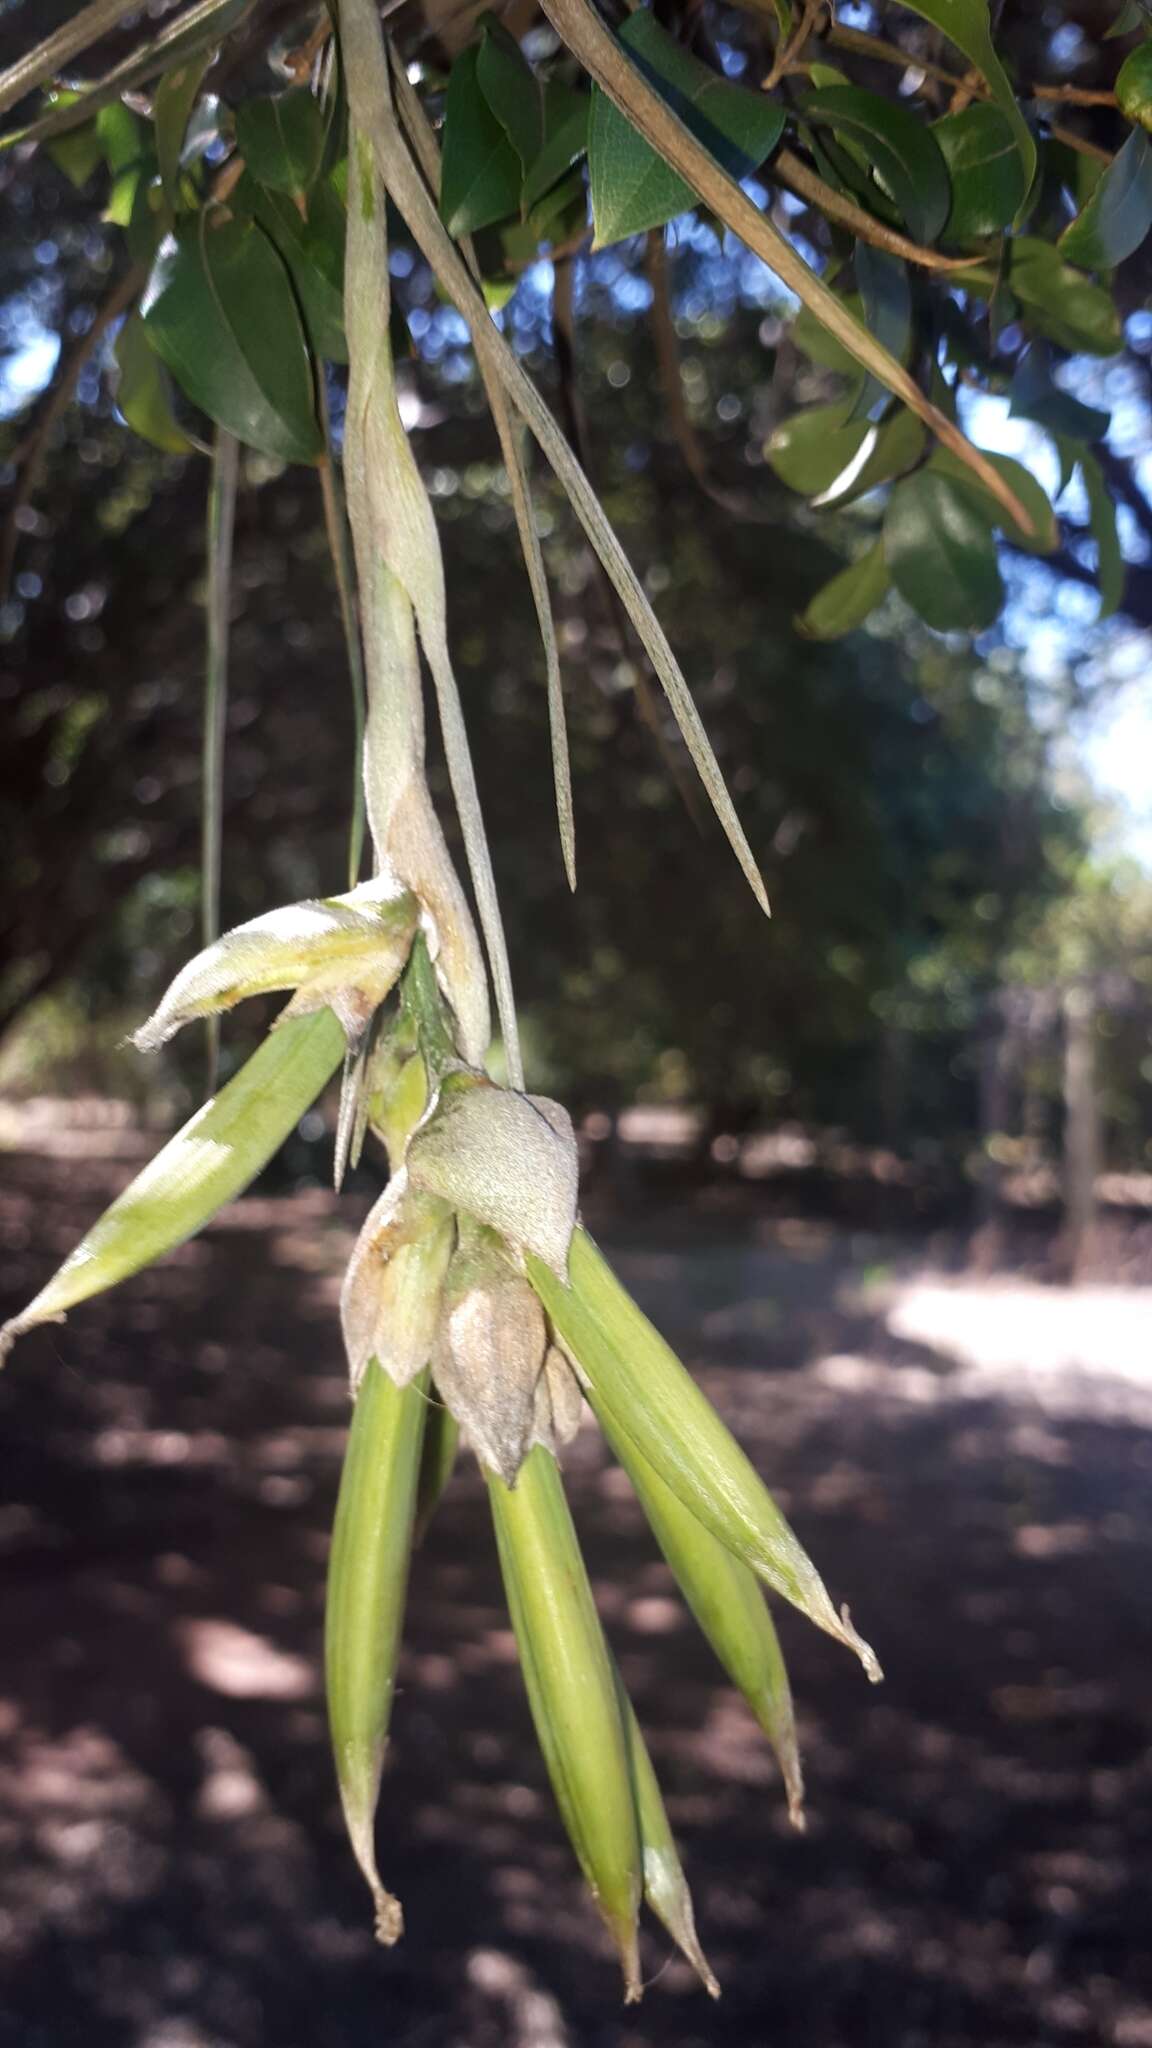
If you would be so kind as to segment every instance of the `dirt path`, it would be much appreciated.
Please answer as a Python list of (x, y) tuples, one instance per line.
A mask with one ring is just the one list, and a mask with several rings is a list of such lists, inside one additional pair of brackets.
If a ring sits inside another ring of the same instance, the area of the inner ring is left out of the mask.
[[(588, 1429), (569, 1460), (572, 1493), (605, 1617), (664, 1780), (693, 1878), (701, 1930), (726, 1994), (714, 2009), (673, 1961), (638, 2012), (621, 2011), (613, 1969), (574, 1874), (532, 1743), (477, 1481), (463, 1465), (420, 1558), (380, 1836), (385, 1873), (404, 1896), (410, 1933), (395, 1954), (377, 1952), (336, 1816), (318, 1683), (323, 1567), (346, 1415), (332, 1309), (339, 1266), (364, 1200), (312, 1193), (239, 1205), (198, 1246), (21, 1347), (0, 1387), (0, 2048), (667, 2048), (1152, 2048), (1150, 1667), (1152, 1296), (955, 1286), (917, 1269), (906, 1248), (795, 1224), (747, 1226), (737, 1240), (678, 1215), (614, 1243), (624, 1270), (738, 1430), (840, 1596), (881, 1650), (889, 1678), (873, 1692), (834, 1646), (783, 1617), (806, 1750), (811, 1828), (790, 1835), (772, 1762), (679, 1605), (631, 1500)], [(24, 1298), (128, 1166), (101, 1156), (5, 1158), (6, 1294)]]

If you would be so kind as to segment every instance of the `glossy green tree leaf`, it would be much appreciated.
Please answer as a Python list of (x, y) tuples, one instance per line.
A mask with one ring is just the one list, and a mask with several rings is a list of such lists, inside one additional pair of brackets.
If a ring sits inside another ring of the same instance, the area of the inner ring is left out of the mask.
[(867, 422), (849, 419), (850, 404), (844, 402), (807, 408), (782, 421), (765, 445), (765, 454), (773, 470), (788, 487), (809, 497), (827, 491), (857, 458), (870, 432)]
[(991, 624), (1000, 609), (1003, 592), (992, 525), (967, 492), (948, 477), (926, 469), (896, 485), (885, 515), (883, 538), (885, 558), (895, 587), (926, 623), (938, 631), (979, 631)]
[(1079, 453), (1079, 466), (1088, 501), (1090, 530), (1098, 552), (1097, 578), (1100, 594), (1099, 619), (1110, 617), (1121, 604), (1124, 592), (1125, 570), (1118, 530), (1116, 506), (1097, 458), (1085, 450)]
[(519, 213), (522, 187), (522, 162), (481, 88), (478, 76), (478, 47), (473, 44), (460, 53), (452, 67), (446, 96), (440, 200), (441, 216), (452, 235), (463, 236)]
[(904, 0), (909, 9), (940, 29), (986, 80), (996, 104), (1012, 128), (1025, 176), (1025, 196), (1030, 190), (1037, 166), (1036, 144), (1019, 106), (993, 43), (988, 0)]
[(830, 128), (835, 135), (863, 146), (879, 186), (893, 199), (916, 241), (932, 244), (944, 229), (951, 205), (951, 190), (947, 166), (934, 133), (906, 107), (852, 85), (825, 88), (805, 97), (802, 110), (805, 120)]
[(543, 105), (539, 82), (516, 41), (492, 14), (482, 17), (482, 31), (477, 51), (476, 74), (480, 90), (515, 151), (525, 174), (539, 153), (544, 139)]
[(1087, 405), (1054, 383), (1047, 345), (1036, 341), (1021, 357), (1010, 386), (1010, 415), (1030, 419), (1054, 435), (1085, 441), (1098, 441), (1108, 432), (1111, 416), (1107, 411)]
[(1152, 147), (1142, 129), (1136, 128), (1129, 137), (1097, 185), (1089, 201), (1059, 239), (1059, 251), (1069, 261), (1091, 270), (1109, 270), (1135, 252), (1152, 229)]
[(115, 344), (115, 357), (119, 374), (115, 394), (117, 408), (129, 426), (146, 441), (168, 453), (189, 453), (193, 446), (173, 414), (168, 373), (152, 347), (143, 320), (135, 310), (124, 321)]
[(343, 315), (343, 280), (346, 214), (331, 179), (320, 181), (308, 196), (305, 216), (288, 195), (266, 189), (246, 172), (233, 194), (235, 207), (252, 215), (273, 241), (289, 272), (314, 356), (345, 363), (348, 355)]
[[(45, 146), (48, 155), (76, 189), (82, 188), (104, 158), (104, 149), (95, 121), (90, 121), (52, 139)], [(69, 97), (79, 97), (61, 92), (54, 95), (54, 104), (65, 104)]]
[(814, 502), (822, 506), (843, 506), (855, 501), (872, 490), (912, 469), (921, 459), (927, 437), (922, 423), (905, 407), (898, 405), (882, 423), (870, 426), (855, 460)]
[(214, 420), (260, 451), (283, 461), (315, 461), (324, 449), (316, 414), (312, 362), (287, 268), (266, 233), (256, 222), (230, 220), (212, 228), (201, 214), (161, 249), (141, 307), (153, 344), (189, 398)]
[(807, 638), (833, 641), (858, 628), (881, 601), (890, 587), (891, 578), (882, 541), (878, 540), (856, 561), (840, 572), (824, 585), (794, 622), (797, 630)]
[(987, 521), (1000, 528), (1012, 544), (1028, 552), (1043, 555), (1054, 552), (1060, 541), (1059, 525), (1048, 495), (1033, 474), (1020, 462), (1008, 456), (984, 451), (989, 461), (1008, 484), (1022, 503), (1031, 520), (1031, 530), (1027, 531), (1017, 522), (1011, 520), (993, 497), (948, 450), (936, 449), (929, 464), (930, 470), (951, 478), (972, 496), (973, 502)]
[(153, 98), (154, 144), (161, 183), (168, 206), (175, 210), (179, 202), (179, 171), (189, 121), (212, 53), (202, 52), (168, 71), (157, 85)]
[[(863, 241), (857, 241), (853, 264), (865, 320), (869, 330), (898, 361), (906, 361), (910, 352), (912, 336), (912, 299), (907, 267), (902, 260)], [(863, 420), (879, 406), (890, 404), (890, 394), (877, 378), (869, 373), (864, 376), (852, 406), (851, 418)]]
[(1014, 220), (1027, 194), (1027, 178), (1014, 130), (1000, 109), (988, 102), (979, 101), (934, 123), (932, 130), (950, 173), (952, 196), (946, 231), (950, 240), (966, 241), (1000, 233)]
[(299, 87), (271, 97), (254, 98), (241, 103), (235, 110), (236, 143), (249, 169), (261, 184), (272, 190), (293, 195), (308, 193), (320, 173), (326, 138), (326, 125), (320, 104), (305, 87)]
[(1129, 55), (1122, 66), (1116, 80), (1116, 97), (1121, 110), (1129, 121), (1144, 129), (1152, 129), (1152, 40), (1146, 40)]
[(1123, 336), (1119, 313), (1110, 294), (1063, 259), (1058, 250), (1037, 236), (1020, 236), (1007, 245), (1008, 262), (1004, 268), (993, 264), (974, 266), (955, 272), (957, 282), (964, 290), (989, 299), (1006, 285), (1014, 298), (1034, 316), (1035, 323), (1046, 336), (1071, 353), (1114, 354), (1122, 347)]
[(538, 155), (525, 174), (522, 202), (527, 210), (533, 208), (587, 151), (591, 98), (558, 81), (550, 81), (545, 85), (543, 97), (543, 141)]
[[(741, 178), (756, 170), (773, 150), (784, 128), (784, 110), (765, 97), (729, 83), (678, 45), (649, 12), (641, 10), (627, 17), (618, 38), (645, 78), (732, 177)], [(696, 204), (696, 195), (639, 134), (599, 88), (594, 88), (589, 135), (589, 163), (596, 247), (663, 225)]]

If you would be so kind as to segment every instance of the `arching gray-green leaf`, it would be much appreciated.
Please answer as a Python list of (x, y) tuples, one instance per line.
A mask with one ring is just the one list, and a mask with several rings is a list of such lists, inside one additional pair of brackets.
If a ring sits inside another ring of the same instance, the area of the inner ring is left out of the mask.
[[(731, 84), (678, 45), (649, 12), (642, 10), (628, 16), (618, 36), (648, 81), (729, 174), (740, 179), (757, 169), (773, 150), (784, 127), (784, 111), (767, 98)], [(663, 225), (696, 204), (696, 194), (638, 133), (599, 88), (594, 88), (589, 135), (589, 164), (596, 247)]]
[(990, 625), (1000, 609), (1003, 593), (994, 535), (988, 518), (952, 479), (927, 469), (901, 482), (894, 490), (885, 515), (883, 540), (886, 563), (895, 586), (928, 625), (939, 631), (978, 631)]
[(152, 342), (189, 398), (217, 422), (257, 450), (284, 461), (314, 462), (324, 449), (316, 413), (312, 363), (287, 268), (266, 234), (255, 222), (230, 220), (211, 226), (202, 213), (162, 246), (141, 306)]

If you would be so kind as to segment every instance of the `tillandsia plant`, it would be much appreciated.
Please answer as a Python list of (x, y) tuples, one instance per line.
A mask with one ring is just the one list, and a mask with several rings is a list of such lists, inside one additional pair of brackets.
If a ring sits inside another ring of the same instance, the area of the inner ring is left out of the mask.
[[(386, 1149), (390, 1179), (359, 1233), (340, 1308), (353, 1405), (328, 1574), (326, 1665), (332, 1740), (347, 1827), (385, 1943), (401, 1933), (401, 1909), (377, 1871), (375, 1824), (413, 1543), (440, 1501), (462, 1437), (483, 1467), (512, 1623), (540, 1745), (575, 1853), (621, 1957), (627, 1998), (640, 1995), (637, 1918), (646, 1901), (714, 1993), (655, 1772), (598, 1621), (559, 1473), (565, 1447), (589, 1407), (632, 1484), (690, 1608), (778, 1754), (791, 1819), (803, 1825), (803, 1790), (789, 1687), (765, 1588), (880, 1670), (716, 1412), (621, 1285), (579, 1221), (576, 1139), (562, 1105), (526, 1091), (508, 956), (453, 666), (438, 529), (396, 398), (388, 234), (399, 222), (468, 328), (498, 434), (545, 652), (557, 806), (566, 870), (576, 883), (575, 838), (557, 647), (521, 436), (527, 426), (559, 481), (639, 638), (746, 878), (766, 909), (762, 880), (683, 675), (581, 464), (492, 316), (527, 254), (583, 236), (591, 213), (598, 243), (654, 233), (697, 203), (766, 260), (802, 301), (797, 343), (847, 382), (841, 399), (784, 423), (767, 451), (780, 475), (821, 502), (885, 492), (882, 535), (807, 610), (809, 633), (846, 632), (894, 585), (932, 626), (982, 626), (1001, 595), (994, 530), (1035, 551), (1057, 545), (1054, 510), (1029, 473), (970, 444), (940, 364), (949, 345), (965, 375), (1002, 389), (1008, 349), (1014, 406), (1050, 433), (1088, 492), (1106, 604), (1120, 595), (1115, 525), (1095, 454), (1102, 418), (1053, 381), (1051, 349), (1112, 351), (1119, 331), (1112, 297), (1093, 278), (1132, 252), (1152, 221), (1143, 57), (1129, 56), (1119, 104), (1132, 127), (1117, 157), (1019, 107), (980, 0), (941, 0), (908, 10), (960, 51), (963, 79), (929, 59), (916, 78), (950, 80), (961, 103), (932, 123), (823, 62), (828, 53), (906, 68), (914, 51), (838, 25), (830, 9), (775, 0), (747, 33), (772, 42), (759, 94), (729, 83), (703, 52), (640, 9), (613, 34), (588, 0), (543, 0), (557, 40), (543, 80), (495, 16), (465, 31), (443, 95), (443, 159), (425, 108), (445, 81), (385, 39), (378, 0), (308, 10), (304, 43), (280, 53), (298, 83), (272, 98), (220, 95), (260, 23), (255, 0), (198, 0), (94, 79), (73, 83), (63, 70), (130, 11), (121, 0), (96, 0), (0, 77), (0, 110), (47, 85), (50, 99), (0, 144), (47, 147), (81, 184), (103, 163), (113, 178), (107, 218), (125, 230), (131, 262), (93, 332), (117, 331), (120, 410), (166, 452), (191, 451), (190, 407), (212, 420), (205, 743), (205, 943), (135, 1035), (142, 1052), (250, 997), (285, 990), (291, 998), (266, 1040), (111, 1206), (2, 1338), (6, 1346), (165, 1255), (249, 1184), (344, 1062), (336, 1143), (336, 1183), (370, 1136)], [(346, 890), (216, 931), (230, 553), (239, 446), (318, 467), (362, 736)], [(426, 778), (421, 658), (429, 669), (480, 929), (452, 861)], [(832, 227), (831, 256), (818, 274), (745, 187), (763, 165)], [(340, 492), (329, 420), (329, 368), (348, 364)], [(665, 363), (675, 364), (659, 240), (650, 244)], [(495, 996), (506, 1082), (490, 1073), (490, 993)], [(681, 404), (673, 410), (693, 475), (708, 483)], [(1055, 186), (1077, 206), (1054, 246)], [(372, 874), (361, 880), (360, 819), (371, 833)]]

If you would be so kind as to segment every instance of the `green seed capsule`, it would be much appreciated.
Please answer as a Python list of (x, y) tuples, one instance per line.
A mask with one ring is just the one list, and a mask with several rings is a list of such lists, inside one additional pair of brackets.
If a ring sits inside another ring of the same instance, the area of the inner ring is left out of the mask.
[(325, 1643), (329, 1723), (344, 1814), (354, 1853), (374, 1897), (377, 1939), (393, 1944), (403, 1931), (402, 1907), (381, 1883), (375, 1857), (374, 1821), (388, 1732), (407, 1583), (427, 1406), (427, 1374), (400, 1390), (373, 1361), (363, 1377), (355, 1406), (341, 1480), (328, 1574)]
[(613, 1451), (627, 1473), (651, 1527), (692, 1613), (731, 1679), (744, 1696), (776, 1752), (784, 1780), (790, 1820), (797, 1829), (804, 1830), (803, 1785), (790, 1686), (778, 1635), (753, 1572), (727, 1550), (664, 1483), (604, 1408), (596, 1407), (597, 1417)]
[(423, 1541), (452, 1473), (458, 1452), (460, 1432), (458, 1424), (445, 1406), (433, 1399), (429, 1403), (419, 1472), (413, 1543), (416, 1547)]
[(624, 1725), (643, 1856), (644, 1898), (698, 1974), (709, 1994), (718, 1999), (721, 1988), (708, 1964), (697, 1937), (692, 1901), (654, 1768), (636, 1716), (618, 1671), (613, 1668)]
[(326, 1084), (343, 1056), (345, 1038), (335, 1017), (328, 1011), (289, 1021), (270, 1034), (240, 1071), (182, 1127), (101, 1217), (31, 1304), (0, 1332), (0, 1360), (16, 1337), (44, 1322), (61, 1321), (67, 1311), (138, 1272), (194, 1235), (223, 1206), (241, 1193), (258, 1174)]
[(585, 1231), (578, 1227), (572, 1241), (568, 1286), (531, 1253), (525, 1267), (565, 1348), (583, 1373), (590, 1395), (648, 1461), (670, 1489), (727, 1548), (821, 1628), (856, 1652), (871, 1680), (882, 1676), (875, 1655), (852, 1627), (846, 1612), (838, 1616), (818, 1573), (746, 1457), (700, 1389), (619, 1282)]
[(587, 1881), (620, 1953), (627, 2003), (641, 1997), (636, 1923), (642, 1887), (642, 1858), (628, 1749), (613, 1672), (555, 1459), (539, 1444), (527, 1454), (512, 1489), (492, 1470), (486, 1472), (505, 1588), (537, 1734), (561, 1814)]

